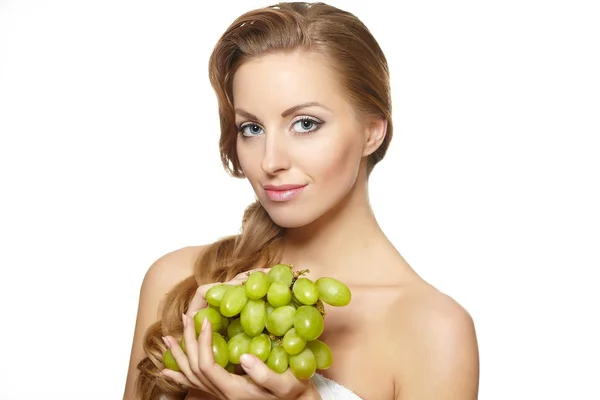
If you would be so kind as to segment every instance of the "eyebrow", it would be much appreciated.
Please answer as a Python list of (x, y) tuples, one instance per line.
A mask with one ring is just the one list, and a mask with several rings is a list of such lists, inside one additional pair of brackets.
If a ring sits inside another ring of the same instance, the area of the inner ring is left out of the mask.
[[(327, 110), (327, 111), (332, 112), (329, 108), (317, 102), (307, 102), (291, 107), (283, 112), (282, 112), (281, 116), (285, 118), (291, 114), (301, 109), (311, 107), (320, 107)], [(258, 119), (255, 115), (244, 110), (236, 107), (235, 112), (238, 114), (249, 119), (258, 120)]]

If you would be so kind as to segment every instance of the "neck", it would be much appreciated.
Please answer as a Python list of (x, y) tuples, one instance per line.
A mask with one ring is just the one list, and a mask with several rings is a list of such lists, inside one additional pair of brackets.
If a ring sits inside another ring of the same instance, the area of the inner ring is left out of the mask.
[(377, 222), (369, 202), (367, 180), (359, 181), (346, 197), (337, 207), (307, 226), (286, 230), (283, 240), (283, 262), (293, 264), (298, 269), (310, 269), (312, 275), (335, 274), (350, 270), (348, 266), (362, 264), (362, 260), (356, 260), (356, 253), (367, 248), (372, 248), (383, 240), (387, 240)]

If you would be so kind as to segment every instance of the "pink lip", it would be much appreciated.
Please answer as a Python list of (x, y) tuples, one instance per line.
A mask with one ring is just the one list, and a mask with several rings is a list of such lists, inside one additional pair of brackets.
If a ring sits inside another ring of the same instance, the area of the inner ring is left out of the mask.
[(297, 189), (303, 187), (307, 185), (286, 184), (288, 185), (278, 185), (280, 186), (274, 185), (263, 185), (264, 189), (268, 190), (283, 191)]
[(282, 185), (278, 186), (272, 185), (265, 185), (264, 188), (268, 198), (272, 201), (278, 202), (282, 202), (290, 200), (300, 194), (306, 185), (293, 185)]

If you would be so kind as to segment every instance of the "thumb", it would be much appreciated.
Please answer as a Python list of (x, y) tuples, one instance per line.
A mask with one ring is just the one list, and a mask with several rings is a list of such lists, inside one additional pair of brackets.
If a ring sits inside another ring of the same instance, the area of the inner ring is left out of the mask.
[(263, 362), (255, 356), (251, 354), (243, 354), (240, 358), (240, 364), (249, 377), (258, 385), (270, 391), (279, 397), (284, 397), (299, 389), (295, 384), (299, 382), (294, 382), (289, 379), (287, 374), (279, 374), (272, 370)]

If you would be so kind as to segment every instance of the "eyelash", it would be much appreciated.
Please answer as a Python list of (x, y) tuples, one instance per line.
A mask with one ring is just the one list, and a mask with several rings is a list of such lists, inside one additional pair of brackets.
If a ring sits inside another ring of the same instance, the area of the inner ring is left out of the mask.
[[(303, 136), (312, 134), (318, 130), (325, 123), (315, 118), (305, 116), (297, 119), (292, 122), (292, 126), (299, 122), (310, 122), (317, 126), (314, 128), (305, 132), (295, 132), (299, 135)], [(260, 126), (259, 124), (251, 122), (244, 122), (238, 126), (238, 133), (244, 138), (251, 138), (257, 135), (244, 135), (244, 129), (249, 126)]]

